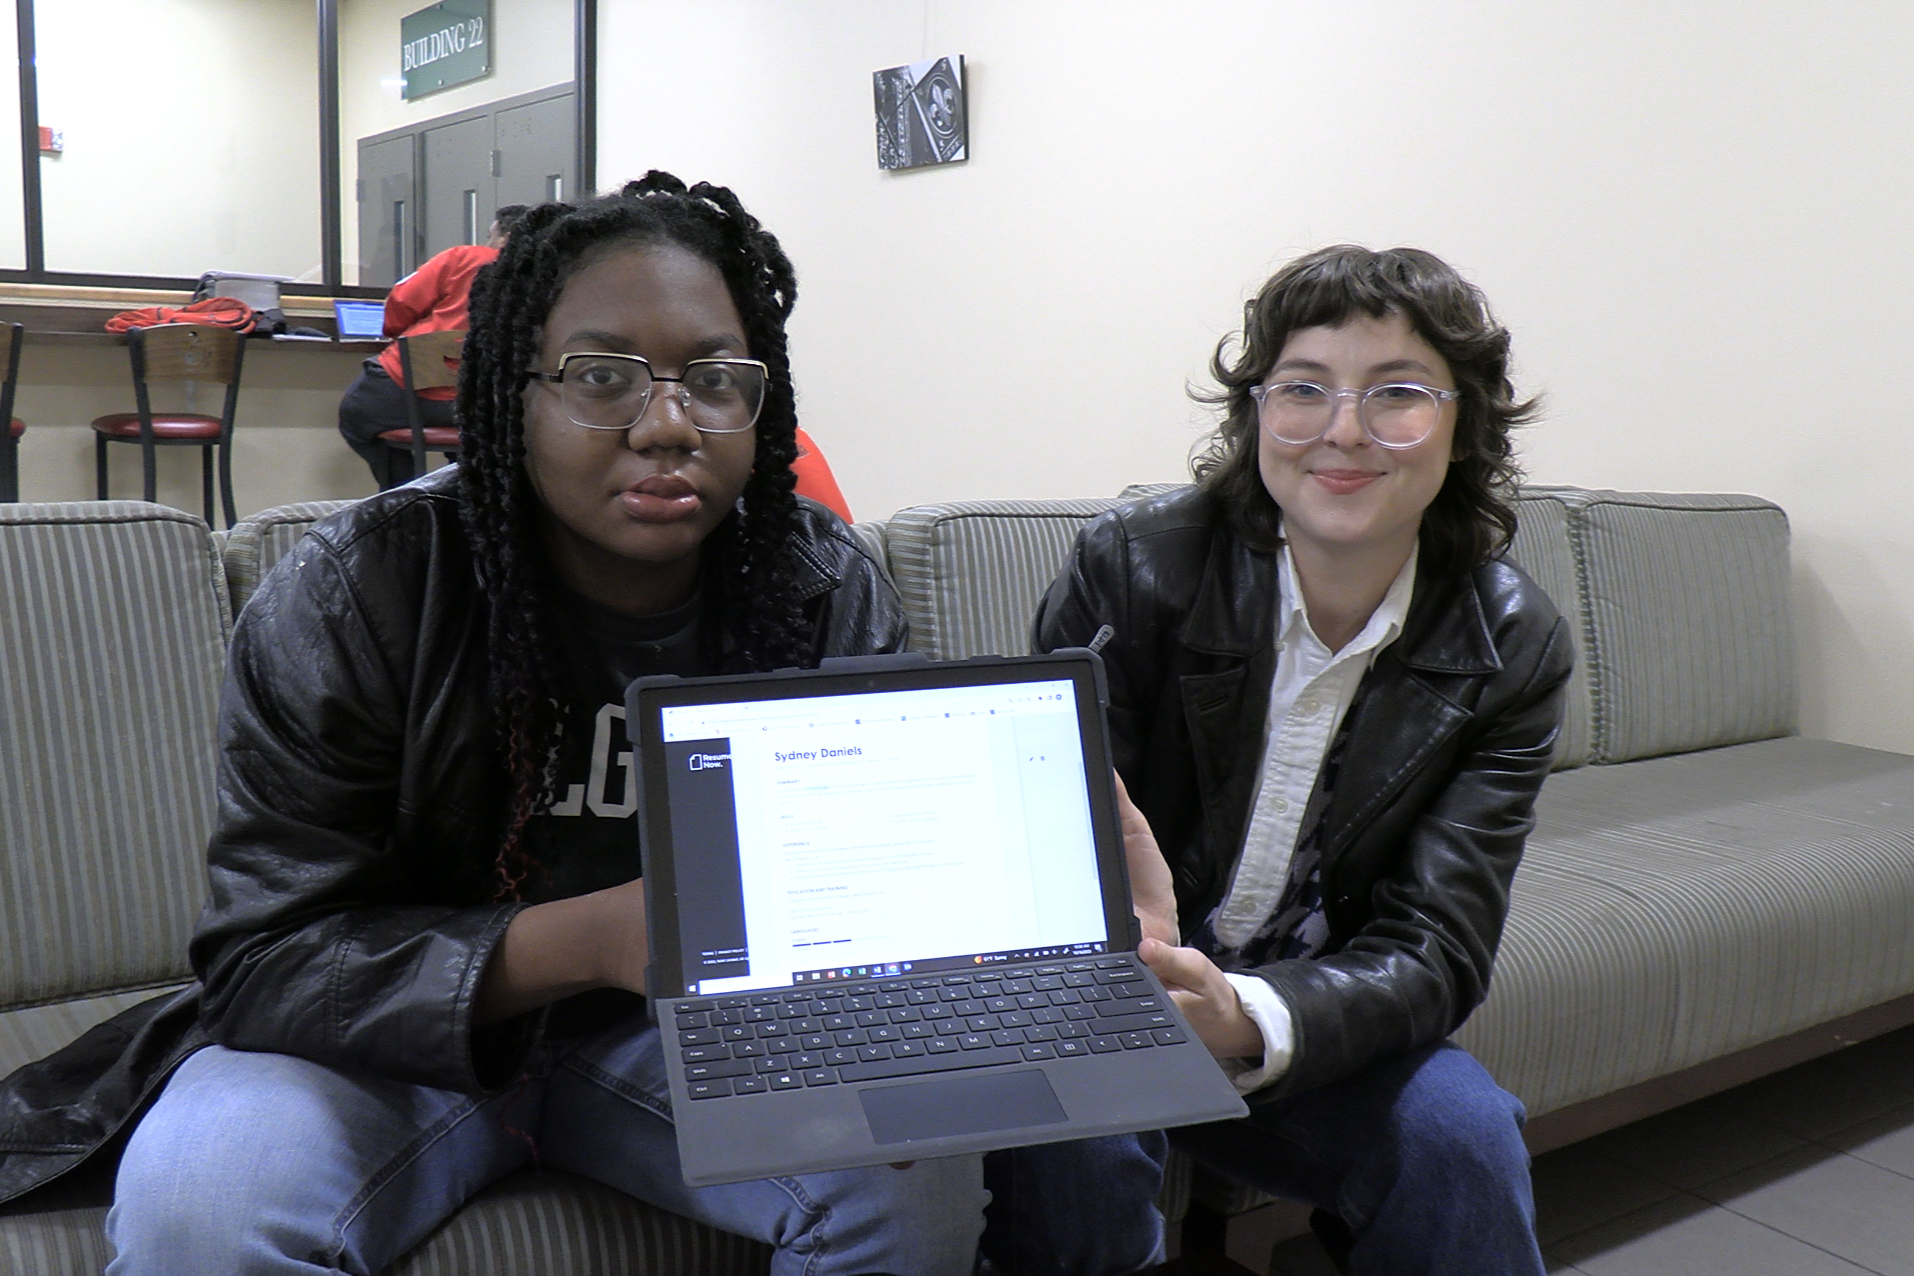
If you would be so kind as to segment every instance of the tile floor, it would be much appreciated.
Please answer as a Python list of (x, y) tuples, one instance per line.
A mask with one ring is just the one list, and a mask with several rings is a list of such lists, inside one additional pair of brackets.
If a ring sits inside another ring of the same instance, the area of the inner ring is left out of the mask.
[[(1625, 1276), (1914, 1276), (1914, 1028), (1908, 1028), (1537, 1158), (1534, 1169), (1540, 1239), (1552, 1273)], [(1333, 1271), (1311, 1236), (1278, 1244), (1271, 1258), (1271, 1276), (1328, 1276)]]

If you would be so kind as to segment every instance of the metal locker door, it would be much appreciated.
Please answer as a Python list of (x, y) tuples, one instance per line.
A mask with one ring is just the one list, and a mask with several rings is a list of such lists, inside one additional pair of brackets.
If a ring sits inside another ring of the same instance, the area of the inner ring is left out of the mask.
[(427, 258), (455, 245), (485, 242), (497, 203), (493, 170), (493, 125), (489, 115), (432, 128), (423, 132), (424, 146), (423, 216), (424, 248)]
[(359, 284), (369, 286), (389, 286), (419, 265), (418, 251), (416, 176), (416, 136), (405, 136), (374, 143), (360, 142), (358, 174)]
[(496, 116), (499, 156), (498, 205), (537, 204), (575, 199), (575, 97), (569, 91), (563, 95), (499, 111)]

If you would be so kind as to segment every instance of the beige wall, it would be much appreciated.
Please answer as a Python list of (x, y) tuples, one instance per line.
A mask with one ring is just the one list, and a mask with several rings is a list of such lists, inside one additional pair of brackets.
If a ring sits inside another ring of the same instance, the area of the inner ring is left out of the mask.
[[(1550, 415), (1523, 444), (1535, 480), (1643, 489), (1750, 491), (1778, 500), (1794, 519), (1805, 729), (1818, 735), (1914, 752), (1914, 431), (1861, 388), (1898, 381), (1914, 338), (1907, 217), (1914, 176), (1907, 159), (1914, 10), (1902, 4), (1638, 3), (1389, 0), (1121, 3), (1104, 0), (968, 0), (958, 3), (607, 0), (601, 21), (601, 184), (656, 166), (732, 184), (789, 246), (803, 285), (792, 342), (803, 413), (860, 513), (950, 497), (1108, 494), (1129, 481), (1175, 479), (1204, 419), (1182, 393), (1257, 282), (1289, 255), (1332, 241), (1425, 245), (1483, 284), (1515, 333), (1521, 384), (1549, 395)], [(875, 169), (870, 71), (948, 51), (969, 55), (973, 160), (956, 168), (889, 175)], [(698, 43), (725, 49), (724, 60), (682, 56)]]
[[(340, 7), (340, 67), (343, 261), (346, 283), (356, 282), (358, 257), (356, 185), (358, 140), (519, 94), (571, 81), (574, 73), (573, 0), (493, 0), (494, 58), (490, 76), (409, 102), (401, 98), (400, 25), (402, 17), (425, 6), (425, 0), (342, 0)], [(604, 7), (613, 7), (619, 0), (600, 0)]]
[(35, 5), (40, 120), (65, 134), (65, 154), (40, 159), (46, 263), (51, 270), (192, 278), (211, 269), (317, 279), (320, 259), (316, 16), (311, 0), (65, 0)]

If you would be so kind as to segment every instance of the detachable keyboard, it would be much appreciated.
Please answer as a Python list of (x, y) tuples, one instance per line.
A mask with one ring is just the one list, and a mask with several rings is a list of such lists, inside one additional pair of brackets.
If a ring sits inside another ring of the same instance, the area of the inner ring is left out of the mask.
[(1180, 1044), (1186, 1035), (1138, 966), (1128, 957), (1108, 956), (1061, 963), (826, 984), (781, 991), (698, 998), (677, 1002), (663, 1030), (680, 1052), (692, 1100), (764, 1094), (819, 1086)]

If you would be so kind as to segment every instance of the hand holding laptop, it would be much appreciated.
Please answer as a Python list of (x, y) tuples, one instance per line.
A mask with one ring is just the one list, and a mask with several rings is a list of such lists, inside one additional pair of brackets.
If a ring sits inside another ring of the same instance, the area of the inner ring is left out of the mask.
[(1172, 876), (1146, 818), (1131, 800), (1119, 774), (1115, 778), (1117, 806), (1123, 837), (1133, 905), (1144, 934), (1137, 953), (1163, 983), (1167, 992), (1214, 1058), (1259, 1057), (1264, 1045), (1260, 1029), (1244, 1012), (1237, 994), (1219, 968), (1201, 951), (1181, 946)]
[(646, 983), (651, 957), (643, 878), (639, 878), (595, 893), (606, 906), (607, 922), (604, 934), (605, 948), (598, 959), (605, 985), (643, 994), (649, 993)]
[(1124, 844), (1133, 908), (1145, 938), (1154, 938), (1172, 946), (1179, 942), (1180, 934), (1172, 875), (1146, 819), (1130, 798), (1120, 775), (1113, 771), (1117, 805)]
[(643, 878), (592, 893), (531, 905), (513, 916), (481, 980), (474, 1016), (479, 1024), (494, 1023), (539, 1008), (565, 996), (602, 987), (617, 987), (644, 994), (651, 953)]
[(1152, 938), (1145, 938), (1138, 947), (1138, 956), (1163, 983), (1167, 993), (1214, 1058), (1260, 1058), (1265, 1050), (1261, 1030), (1245, 1013), (1235, 989), (1210, 958), (1195, 948), (1173, 946)]

